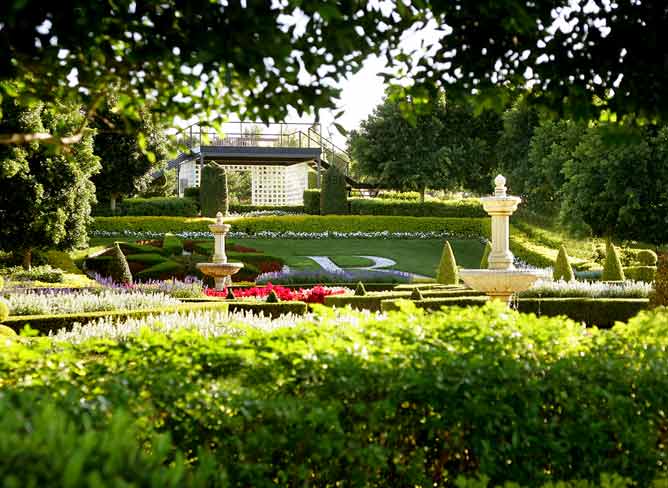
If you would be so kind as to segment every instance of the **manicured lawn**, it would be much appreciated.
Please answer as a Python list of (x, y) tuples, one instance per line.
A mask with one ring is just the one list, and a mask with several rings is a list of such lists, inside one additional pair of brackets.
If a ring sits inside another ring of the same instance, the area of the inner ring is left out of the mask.
[[(430, 276), (434, 276), (442, 252), (443, 240), (438, 239), (412, 240), (356, 239), (291, 240), (234, 239), (232, 242), (264, 251), (266, 253), (284, 258), (289, 266), (313, 269), (315, 263), (302, 256), (317, 255), (334, 257), (335, 262), (345, 256), (348, 262), (352, 262), (350, 256), (377, 256), (393, 259), (397, 264), (394, 269)], [(477, 240), (450, 240), (458, 266), (478, 268), (480, 262), (484, 246)], [(300, 263), (306, 266), (299, 266)]]
[[(440, 258), (444, 241), (440, 239), (389, 240), (385, 239), (324, 239), (320, 240), (278, 239), (232, 239), (228, 242), (252, 248), (284, 259), (289, 267), (301, 269), (319, 269), (318, 265), (306, 256), (328, 256), (341, 267), (358, 267), (370, 265), (371, 261), (355, 256), (376, 256), (388, 258), (397, 262), (395, 269), (433, 277)], [(484, 247), (478, 240), (450, 240), (459, 267), (478, 268)], [(91, 245), (111, 244), (115, 241), (126, 240), (121, 238), (91, 238)], [(210, 244), (212, 250), (213, 241)]]

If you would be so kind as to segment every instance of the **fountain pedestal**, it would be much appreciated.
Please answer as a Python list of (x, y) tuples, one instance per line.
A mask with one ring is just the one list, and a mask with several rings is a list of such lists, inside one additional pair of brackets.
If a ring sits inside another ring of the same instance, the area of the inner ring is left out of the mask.
[(237, 262), (228, 263), (225, 251), (225, 236), (229, 231), (231, 225), (223, 223), (223, 215), (219, 211), (216, 216), (216, 222), (208, 226), (214, 237), (214, 252), (211, 263), (198, 263), (196, 266), (203, 274), (214, 277), (215, 287), (216, 290), (223, 290), (231, 281), (231, 275), (235, 274), (243, 267), (243, 263)]
[(472, 288), (483, 292), (492, 298), (509, 304), (513, 294), (527, 289), (540, 277), (544, 277), (544, 273), (540, 271), (515, 269), (513, 262), (514, 257), (509, 248), (509, 218), (516, 209), (521, 201), (520, 197), (507, 195), (506, 178), (499, 174), (495, 179), (495, 192), (493, 196), (480, 198), (484, 208), (491, 217), (492, 233), (492, 250), (488, 258), (488, 269), (462, 269), (459, 274), (463, 281)]

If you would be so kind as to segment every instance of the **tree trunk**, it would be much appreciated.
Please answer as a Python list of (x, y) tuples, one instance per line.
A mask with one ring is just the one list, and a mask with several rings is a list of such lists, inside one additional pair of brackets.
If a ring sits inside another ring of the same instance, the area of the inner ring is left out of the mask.
[(424, 187), (420, 188), (420, 203), (424, 203), (425, 201), (425, 197), (426, 187), (422, 186)]
[(31, 269), (32, 254), (32, 250), (29, 248), (24, 250), (23, 256), (23, 260), (22, 265), (25, 270), (30, 271)]

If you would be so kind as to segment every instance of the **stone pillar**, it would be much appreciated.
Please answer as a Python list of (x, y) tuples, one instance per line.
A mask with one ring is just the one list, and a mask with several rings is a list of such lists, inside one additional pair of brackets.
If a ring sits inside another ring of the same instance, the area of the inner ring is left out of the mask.
[(509, 218), (516, 209), (521, 200), (519, 197), (506, 195), (506, 180), (502, 175), (498, 175), (495, 179), (495, 193), (493, 197), (482, 198), (482, 200), (485, 211), (491, 216), (492, 236), (492, 250), (488, 258), (488, 268), (497, 270), (514, 269), (513, 263), (514, 257), (509, 248)]
[(227, 257), (225, 251), (225, 236), (229, 230), (230, 226), (231, 225), (223, 223), (223, 216), (221, 212), (218, 212), (216, 216), (216, 223), (209, 226), (211, 231), (214, 236), (214, 253), (212, 259), (213, 263), (227, 263)]

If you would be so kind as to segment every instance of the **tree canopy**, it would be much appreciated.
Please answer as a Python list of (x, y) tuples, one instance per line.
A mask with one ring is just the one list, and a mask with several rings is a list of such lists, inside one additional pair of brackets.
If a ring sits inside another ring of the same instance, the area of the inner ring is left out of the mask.
[(413, 124), (403, 117), (400, 104), (388, 98), (362, 123), (359, 131), (352, 131), (349, 140), (349, 149), (356, 162), (357, 171), (382, 187), (404, 190), (419, 190), (424, 198), (426, 188), (450, 190), (464, 188), (478, 192), (488, 191), (492, 171), (496, 168), (495, 148), (502, 126), (500, 117), (487, 111), (476, 117), (471, 108), (464, 104), (447, 101), (443, 96), (431, 102), (431, 112), (417, 115)]
[[(167, 119), (214, 111), (263, 121), (284, 119), (290, 105), (302, 113), (313, 108), (331, 107), (338, 92), (334, 81), (358, 69), (369, 54), (386, 55), (389, 79), (404, 76), (411, 82), (396, 85), (394, 93), (402, 96), (409, 93), (417, 106), (444, 89), (453, 98), (474, 96), (478, 107), (504, 108), (511, 96), (506, 88), (533, 86), (528, 101), (577, 118), (597, 118), (606, 111), (653, 120), (668, 115), (667, 71), (668, 15), (664, 0), (625, 1), (621, 2), (556, 0), (487, 0), (472, 2), (457, 0), (421, 0), (408, 4), (398, 0), (378, 3), (349, 0), (334, 3), (285, 0), (280, 2), (231, 0), (227, 2), (161, 0), (101, 2), (74, 0), (65, 6), (52, 2), (8, 0), (0, 3), (0, 96), (12, 98), (34, 98), (49, 104), (57, 100), (81, 102), (91, 115), (110, 94), (118, 96), (123, 117), (138, 122), (142, 106)], [(426, 55), (414, 55), (397, 50), (402, 33), (429, 24), (439, 26), (442, 36), (425, 41)], [(26, 134), (3, 134), (0, 143), (25, 142)], [(28, 137), (49, 140), (47, 133)]]

